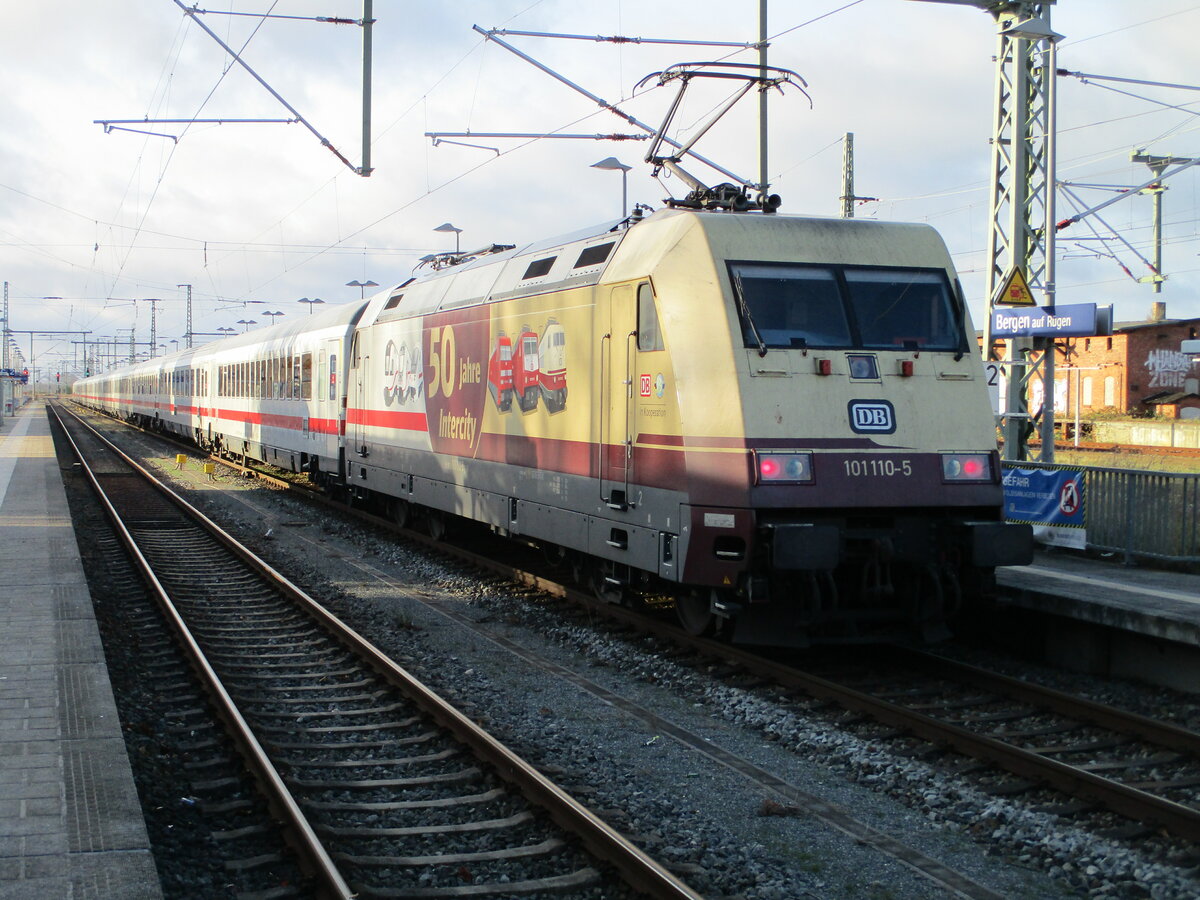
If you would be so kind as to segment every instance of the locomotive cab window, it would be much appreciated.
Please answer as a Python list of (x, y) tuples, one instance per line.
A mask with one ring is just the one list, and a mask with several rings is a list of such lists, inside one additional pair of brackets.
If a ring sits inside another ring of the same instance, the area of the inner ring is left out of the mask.
[(730, 267), (746, 346), (771, 348), (846, 347), (852, 345), (850, 329), (834, 269), (786, 265), (732, 264)]
[(889, 267), (826, 266), (730, 262), (729, 269), (745, 346), (759, 349), (796, 348), (834, 348), (884, 350), (960, 350), (965, 344), (961, 318), (945, 270)]
[(643, 352), (660, 350), (664, 349), (652, 288), (649, 284), (645, 283), (638, 286), (637, 305), (637, 337), (638, 350)]
[(869, 349), (953, 350), (958, 348), (960, 331), (945, 276), (940, 271), (912, 270), (846, 269), (845, 282), (861, 335), (862, 346)]

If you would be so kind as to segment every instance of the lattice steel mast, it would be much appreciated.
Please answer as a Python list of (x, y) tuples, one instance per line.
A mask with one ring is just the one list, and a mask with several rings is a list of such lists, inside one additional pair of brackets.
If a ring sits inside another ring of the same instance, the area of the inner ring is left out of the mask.
[[(983, 350), (985, 359), (995, 359), (990, 316), (1007, 276), (1014, 268), (1022, 270), (1031, 290), (1042, 294), (1041, 306), (1055, 306), (1055, 84), (1057, 35), (1050, 29), (1050, 9), (1055, 1), (999, 0), (922, 0), (975, 7), (990, 12), (997, 24), (996, 80), (992, 148), (990, 216), (986, 286), (988, 301)], [(1039, 371), (1044, 391), (1040, 421), (1041, 460), (1054, 460), (1054, 354), (1052, 338), (1014, 339), (1011, 344), (1007, 397), (1002, 418), (1006, 459), (1025, 459), (1033, 426), (1028, 403), (1029, 382)], [(1029, 365), (1027, 358), (1032, 350), (1042, 350), (1038, 362)]]

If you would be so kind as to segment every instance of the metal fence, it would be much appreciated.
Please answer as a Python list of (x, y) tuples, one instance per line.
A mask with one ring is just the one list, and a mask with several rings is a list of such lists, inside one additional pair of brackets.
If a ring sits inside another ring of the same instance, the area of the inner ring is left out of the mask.
[(1005, 468), (1042, 469), (1080, 471), (1086, 472), (1084, 492), (1086, 539), (1087, 548), (1124, 554), (1126, 564), (1131, 564), (1140, 558), (1182, 563), (1200, 563), (1200, 475), (1081, 466), (1067, 466), (1030, 462), (1004, 462)]

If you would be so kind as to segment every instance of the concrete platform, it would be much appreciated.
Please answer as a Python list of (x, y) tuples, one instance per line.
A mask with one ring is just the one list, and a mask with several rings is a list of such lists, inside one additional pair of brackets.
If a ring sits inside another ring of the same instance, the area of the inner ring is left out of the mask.
[(1129, 568), (1120, 562), (1086, 557), (1069, 550), (1038, 550), (1033, 566), (998, 569), (997, 578), (1006, 608), (1055, 616), (1038, 634), (1047, 660), (1080, 671), (1119, 675), (1200, 694), (1200, 575), (1143, 566)]
[(161, 898), (161, 890), (127, 756), (91, 604), (43, 405), (34, 401), (4, 421), (0, 433), (0, 900), (35, 898)]

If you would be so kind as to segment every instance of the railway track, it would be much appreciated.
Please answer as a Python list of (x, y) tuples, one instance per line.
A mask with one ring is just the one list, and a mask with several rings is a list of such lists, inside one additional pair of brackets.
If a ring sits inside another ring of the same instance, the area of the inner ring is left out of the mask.
[(260, 785), (317, 893), (324, 896), (436, 897), (505, 895), (696, 897), (690, 889), (415, 679), (175, 495), (77, 419), (59, 415), (91, 482), (103, 498), (128, 549), (138, 560)]
[[(514, 564), (511, 548), (502, 562), (487, 553), (432, 541), (410, 532), (409, 536), (469, 563), (587, 608), (589, 618), (600, 616), (679, 646), (671, 653), (692, 656), (730, 680), (779, 686), (815, 705), (834, 704), (848, 711), (842, 721), (857, 719), (883, 724), (882, 736), (914, 737), (936, 748), (948, 748), (982, 763), (984, 789), (1005, 795), (1026, 795), (1041, 809), (1128, 840), (1160, 831), (1193, 843), (1200, 838), (1200, 736), (1180, 728), (928, 655), (894, 652), (871, 667), (830, 666), (820, 671), (804, 671), (786, 661), (773, 660), (723, 644), (689, 637), (669, 623), (598, 601), (564, 583), (529, 556)], [(1008, 773), (1007, 777), (988, 777), (986, 771)], [(388, 524), (366, 514), (377, 525)]]

